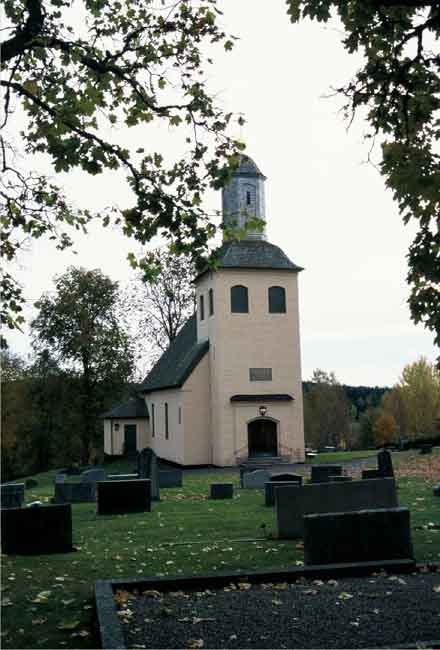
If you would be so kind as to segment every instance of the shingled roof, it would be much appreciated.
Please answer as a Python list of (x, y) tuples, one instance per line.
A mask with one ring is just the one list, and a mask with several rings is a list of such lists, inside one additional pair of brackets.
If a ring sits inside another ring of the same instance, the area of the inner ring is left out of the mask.
[(163, 354), (147, 376), (140, 388), (141, 391), (145, 393), (167, 388), (176, 388), (182, 386), (193, 370), (209, 349), (209, 341), (207, 340), (197, 344), (197, 333), (196, 318), (195, 314), (189, 318), (167, 350)]
[(103, 414), (101, 417), (105, 419), (124, 418), (148, 418), (149, 416), (147, 407), (144, 400), (144, 399), (134, 396), (117, 405), (112, 409)]
[[(264, 269), (285, 270), (299, 272), (303, 270), (303, 268), (293, 263), (278, 246), (263, 240), (242, 240), (240, 241), (232, 240), (223, 244), (216, 252), (216, 260), (215, 268), (237, 268)], [(200, 277), (212, 267), (207, 267), (196, 277)]]

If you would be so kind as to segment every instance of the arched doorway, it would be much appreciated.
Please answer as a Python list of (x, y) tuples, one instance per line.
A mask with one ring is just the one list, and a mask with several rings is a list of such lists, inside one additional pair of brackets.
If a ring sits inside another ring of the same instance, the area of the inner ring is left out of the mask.
[(277, 443), (277, 425), (276, 421), (266, 418), (258, 418), (248, 423), (248, 453), (249, 457), (268, 457), (277, 456), (278, 452)]

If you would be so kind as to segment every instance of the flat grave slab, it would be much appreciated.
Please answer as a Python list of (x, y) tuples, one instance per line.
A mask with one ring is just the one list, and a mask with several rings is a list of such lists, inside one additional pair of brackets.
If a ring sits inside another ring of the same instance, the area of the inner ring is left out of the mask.
[(20, 508), (24, 502), (25, 483), (19, 483), (17, 484), (1, 484), (0, 489), (1, 509), (12, 508)]
[(215, 484), (211, 484), (210, 489), (210, 499), (233, 499), (233, 483), (217, 483)]
[(306, 564), (322, 564), (346, 562), (357, 562), (404, 559), (413, 559), (414, 554), (411, 537), (409, 509), (400, 507), (398, 508), (363, 510), (349, 513), (345, 512), (316, 514), (305, 515), (303, 519), (304, 525), (304, 551)]
[(318, 484), (311, 484), (300, 487), (281, 486), (276, 488), (276, 495), (275, 499), (278, 529), (278, 537), (282, 539), (295, 539), (303, 536), (303, 516), (308, 514), (340, 512), (351, 512), (362, 509), (383, 508), (393, 508), (398, 507), (395, 479), (386, 478), (367, 481), (355, 481), (339, 483), (333, 482)]
[(311, 483), (318, 483), (327, 482), (330, 480), (330, 476), (337, 476), (342, 475), (342, 465), (337, 465), (324, 464), (322, 465), (311, 465)]
[(72, 517), (71, 506), (67, 504), (61, 505), (47, 505), (24, 508), (5, 509), (1, 511), (2, 543), (2, 552), (6, 554), (33, 555), (60, 553), (66, 553), (72, 551)]
[(128, 514), (128, 513), (147, 512), (151, 511), (151, 481), (148, 479), (136, 479), (138, 480), (118, 481), (102, 481), (97, 484), (97, 515), (103, 515)]
[(54, 487), (54, 492), (53, 503), (57, 504), (70, 503), (88, 503), (96, 501), (96, 482), (85, 482), (87, 483), (73, 482), (55, 482)]

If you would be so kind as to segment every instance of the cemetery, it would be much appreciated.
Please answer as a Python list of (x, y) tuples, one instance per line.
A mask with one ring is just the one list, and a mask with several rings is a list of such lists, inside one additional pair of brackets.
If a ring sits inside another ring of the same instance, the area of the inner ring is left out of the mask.
[[(112, 489), (120, 483), (133, 491), (137, 483), (148, 484), (151, 479), (140, 479), (129, 463), (124, 472), (137, 475), (127, 479), (120, 464), (115, 472), (111, 466), (105, 467), (106, 481), (97, 481), (97, 493), (104, 485), (106, 503), (122, 514), (98, 514), (98, 501), (48, 506), (58, 483), (54, 481), (58, 471), (34, 476), (37, 486), (25, 492), (25, 505), (39, 499), (43, 506), (3, 509), (1, 518), (21, 511), (35, 517), (57, 507), (70, 510), (72, 527), (62, 526), (71, 536), (72, 549), (39, 549), (38, 563), (22, 548), (3, 548), (3, 648), (50, 647), (86, 648), (103, 647), (130, 647), (147, 643), (146, 647), (191, 647), (166, 644), (203, 637), (205, 647), (218, 647), (211, 635), (222, 635), (222, 607), (233, 617), (228, 624), (229, 634), (238, 633), (238, 640), (226, 638), (224, 647), (274, 647), (274, 634), (282, 630), (271, 623), (294, 605), (303, 620), (302, 603), (323, 598), (327, 612), (349, 611), (346, 627), (353, 621), (363, 621), (339, 647), (353, 647), (353, 639), (357, 639), (355, 647), (381, 647), (374, 613), (365, 614), (365, 605), (373, 602), (380, 610), (384, 605), (378, 596), (365, 596), (367, 587), (396, 608), (388, 616), (397, 617), (397, 607), (406, 612), (422, 598), (424, 614), (413, 634), (425, 634), (424, 641), (433, 641), (433, 606), (438, 608), (440, 597), (432, 589), (440, 584), (440, 572), (434, 572), (440, 559), (439, 497), (435, 496), (440, 460), (438, 448), (429, 456), (407, 451), (393, 456), (395, 478), (367, 480), (361, 478), (362, 467), (342, 468), (341, 475), (353, 480), (311, 483), (312, 473), (310, 465), (296, 466), (294, 470), (264, 469), (274, 478), (257, 487), (240, 487), (240, 473), (235, 469), (183, 471), (183, 487), (160, 488), (160, 500), (147, 499), (150, 508), (126, 508), (122, 494), (112, 499)], [(280, 539), (278, 530), (276, 491), (360, 489), (372, 493), (382, 502), (363, 501), (362, 509), (340, 515), (325, 512), (304, 514), (304, 538)], [(95, 582), (99, 616), (106, 611), (114, 621), (115, 646), (95, 633)], [(141, 620), (144, 638), (130, 636), (133, 626), (124, 625), (126, 609)], [(290, 632), (302, 647), (316, 647), (316, 637), (304, 639), (294, 621)], [(379, 565), (388, 571), (372, 578), (382, 585), (381, 589), (358, 576), (378, 570)], [(249, 627), (235, 632), (233, 610), (249, 621)], [(264, 630), (251, 621), (263, 605), (266, 612)], [(275, 505), (266, 507), (267, 484), (274, 484)], [(431, 568), (429, 573), (414, 573), (415, 561)], [(398, 487), (381, 494), (376, 485), (381, 482)], [(157, 596), (135, 597), (140, 585)], [(21, 521), (15, 539), (29, 537)], [(339, 639), (344, 637), (342, 621), (330, 629), (338, 629)], [(349, 603), (338, 597), (343, 593), (354, 594)], [(160, 625), (145, 625), (144, 618), (160, 621)], [(324, 626), (317, 625), (322, 639), (326, 639)], [(188, 591), (188, 595), (180, 599), (171, 594)], [(388, 524), (395, 534), (382, 534)], [(386, 589), (397, 599), (385, 598)], [(213, 488), (223, 498), (212, 497)], [(397, 625), (394, 646), (399, 643)], [(67, 479), (80, 481), (81, 474)], [(336, 596), (332, 580), (338, 583)], [(390, 636), (381, 646), (394, 640)], [(376, 455), (368, 463), (374, 466)]]

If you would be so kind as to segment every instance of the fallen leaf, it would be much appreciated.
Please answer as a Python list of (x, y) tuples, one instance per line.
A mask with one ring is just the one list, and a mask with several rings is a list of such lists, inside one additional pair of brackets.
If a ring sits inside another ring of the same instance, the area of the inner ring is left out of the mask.
[(43, 591), (37, 594), (37, 596), (30, 602), (37, 603), (45, 603), (49, 600), (48, 599), (52, 592), (50, 590), (48, 591)]
[(353, 598), (353, 595), (346, 592), (341, 592), (338, 597), (341, 600), (347, 600)]
[(114, 595), (114, 599), (119, 606), (124, 605), (132, 596), (129, 591), (123, 590), (117, 590)]
[(146, 597), (159, 598), (163, 597), (162, 596), (161, 592), (160, 592), (156, 590), (146, 590), (142, 592), (142, 595)]
[(440, 585), (435, 586), (433, 587), (433, 591), (436, 593), (440, 593)]
[(2, 607), (11, 606), (13, 605), (13, 603), (10, 598), (4, 598), (3, 600), (2, 598), (1, 605)]
[(315, 589), (307, 589), (303, 591), (304, 594), (309, 595), (315, 595), (319, 592)]
[(251, 589), (251, 584), (246, 582), (240, 582), (238, 585), (239, 590), (247, 590)]
[(67, 606), (75, 602), (75, 599), (67, 599), (65, 600), (61, 600), (61, 602), (63, 605)]
[(187, 648), (196, 649), (202, 648), (204, 647), (204, 643), (203, 639), (189, 639), (185, 644), (186, 649)]
[(80, 626), (80, 621), (78, 620), (70, 620), (68, 621), (64, 621), (57, 625), (57, 629), (62, 630), (73, 630)]
[(285, 583), (277, 583), (273, 585), (273, 589), (278, 590), (287, 590), (289, 586), (287, 582), (283, 582)]
[(203, 618), (193, 617), (191, 621), (193, 625), (203, 622), (208, 621), (214, 621), (217, 619), (213, 618)]
[(282, 605), (282, 601), (277, 599), (272, 599), (272, 602), (273, 604), (279, 606), (277, 605)]
[(36, 618), (38, 619), (34, 619), (31, 621), (32, 625), (39, 625), (43, 624), (48, 620), (45, 618)]

